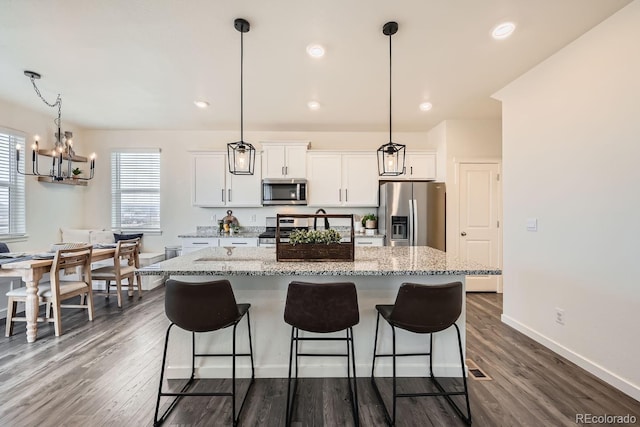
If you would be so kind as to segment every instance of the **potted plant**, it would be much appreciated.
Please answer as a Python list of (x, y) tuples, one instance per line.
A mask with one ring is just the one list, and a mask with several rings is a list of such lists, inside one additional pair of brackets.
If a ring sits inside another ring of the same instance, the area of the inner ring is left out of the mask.
[(362, 224), (365, 228), (370, 229), (376, 229), (377, 227), (377, 216), (374, 214), (367, 214), (362, 217)]
[(82, 174), (82, 170), (79, 168), (77, 167), (72, 170), (73, 177), (74, 179), (78, 179), (80, 174)]

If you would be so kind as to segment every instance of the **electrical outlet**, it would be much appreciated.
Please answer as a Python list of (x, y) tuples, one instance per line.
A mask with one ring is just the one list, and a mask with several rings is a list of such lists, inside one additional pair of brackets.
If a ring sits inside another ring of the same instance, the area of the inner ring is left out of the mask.
[(555, 308), (556, 312), (556, 316), (555, 320), (557, 324), (564, 326), (565, 324), (565, 310), (557, 307)]
[(255, 223), (256, 221), (256, 215), (254, 214), (255, 215), (251, 215), (250, 222)]
[(212, 222), (216, 222), (217, 220), (217, 215), (215, 214), (213, 215), (211, 215), (211, 220)]

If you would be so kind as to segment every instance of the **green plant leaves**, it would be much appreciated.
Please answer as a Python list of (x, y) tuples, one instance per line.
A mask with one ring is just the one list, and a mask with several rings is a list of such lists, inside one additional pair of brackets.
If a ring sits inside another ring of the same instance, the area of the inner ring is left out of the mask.
[(317, 244), (320, 243), (324, 244), (339, 243), (342, 237), (339, 232), (333, 229), (323, 230), (306, 230), (295, 230), (290, 233), (289, 242), (292, 245), (309, 243), (313, 243)]

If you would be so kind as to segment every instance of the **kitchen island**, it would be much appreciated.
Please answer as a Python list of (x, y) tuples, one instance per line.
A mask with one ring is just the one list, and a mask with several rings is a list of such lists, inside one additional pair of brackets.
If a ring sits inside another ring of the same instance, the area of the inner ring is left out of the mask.
[[(441, 251), (427, 247), (357, 247), (354, 262), (276, 262), (275, 248), (250, 248), (219, 247), (203, 249), (137, 270), (139, 275), (162, 275), (179, 280), (189, 281), (230, 280), (238, 303), (251, 303), (251, 321), (257, 377), (287, 377), (290, 328), (283, 320), (284, 306), (288, 283), (294, 280), (316, 282), (349, 281), (356, 283), (361, 321), (354, 329), (355, 352), (358, 376), (370, 376), (376, 316), (375, 304), (393, 304), (399, 286), (403, 283), (439, 284), (460, 281), (464, 283), (465, 275), (499, 275), (501, 270), (461, 261)], [(434, 335), (434, 372), (440, 376), (457, 376), (459, 362), (455, 329)], [(188, 378), (190, 371), (190, 333), (176, 329), (173, 333), (168, 358), (168, 374), (170, 378)], [(308, 377), (346, 377), (346, 364), (338, 358), (300, 358), (300, 375)], [(231, 332), (230, 330), (199, 334), (196, 338), (198, 352), (217, 351), (221, 348), (230, 348)], [(230, 361), (219, 358), (198, 360), (198, 377), (231, 377)], [(425, 361), (418, 358), (408, 358), (398, 363), (398, 376), (422, 376), (425, 372)], [(428, 334), (421, 341), (418, 335), (403, 339), (406, 332), (399, 329), (399, 351), (406, 352), (424, 351), (428, 344)], [(390, 350), (391, 329), (382, 322), (379, 346), (384, 351)], [(239, 352), (246, 351), (246, 330), (244, 320), (238, 329)], [(390, 360), (381, 360), (378, 371), (382, 375), (391, 375)], [(465, 329), (465, 312), (463, 303), (463, 311), (457, 323), (461, 330), (464, 347)], [(249, 373), (248, 365), (239, 360), (239, 374), (243, 376)], [(314, 342), (304, 342), (304, 352), (316, 351)], [(328, 353), (327, 342), (319, 350)], [(345, 351), (337, 342), (335, 351)]]

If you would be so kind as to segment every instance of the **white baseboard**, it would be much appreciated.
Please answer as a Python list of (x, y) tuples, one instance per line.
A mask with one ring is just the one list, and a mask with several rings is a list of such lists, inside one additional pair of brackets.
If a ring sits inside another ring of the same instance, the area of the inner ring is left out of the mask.
[(615, 374), (603, 367), (541, 334), (516, 320), (502, 313), (501, 318), (502, 322), (513, 328), (555, 352), (626, 394), (635, 399), (640, 401), (640, 387)]

